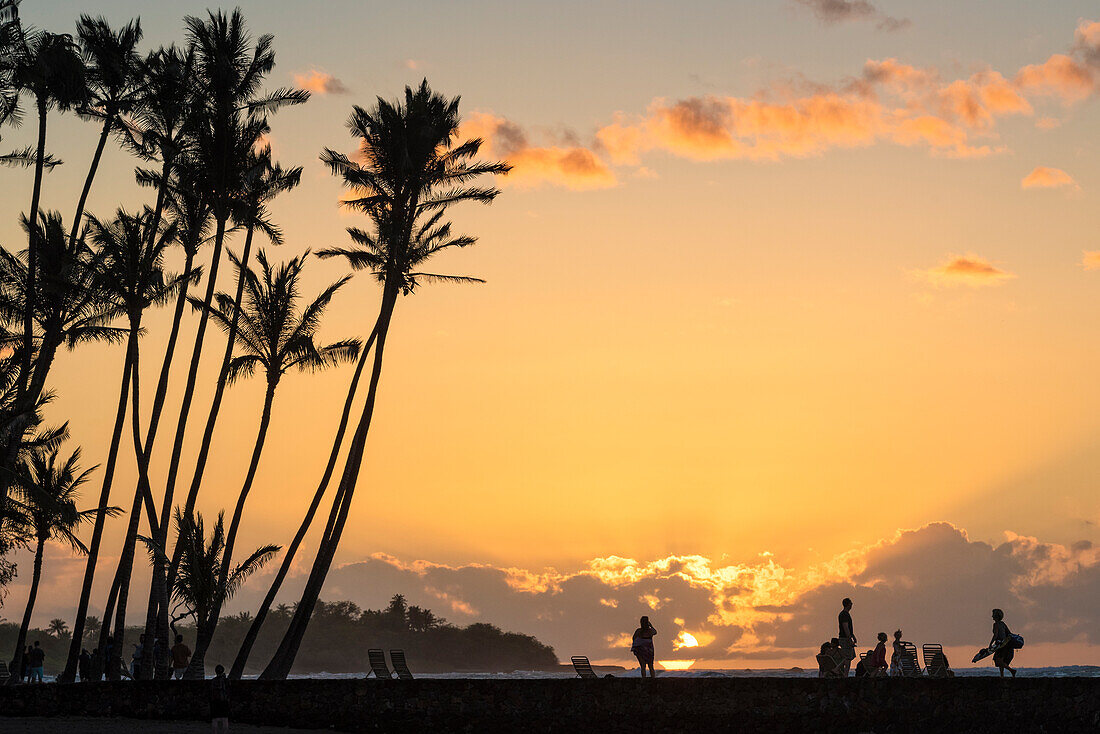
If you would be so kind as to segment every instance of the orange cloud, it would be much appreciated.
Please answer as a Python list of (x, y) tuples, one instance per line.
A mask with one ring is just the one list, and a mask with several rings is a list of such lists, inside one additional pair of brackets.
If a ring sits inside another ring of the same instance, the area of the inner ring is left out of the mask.
[(514, 167), (506, 182), (521, 186), (535, 186), (546, 183), (576, 190), (604, 188), (616, 185), (616, 177), (606, 163), (594, 150), (574, 142), (541, 146), (531, 144), (527, 133), (514, 122), (488, 112), (475, 112), (462, 125), (460, 136), (464, 138), (481, 137), (485, 142), (481, 151), (488, 157), (505, 159)]
[(1055, 54), (1042, 64), (1025, 66), (1018, 72), (1014, 83), (1025, 92), (1058, 96), (1067, 104), (1081, 101), (1091, 95), (1095, 90), (1095, 82), (1092, 72), (1087, 66), (1064, 54)]
[(307, 73), (294, 73), (295, 85), (316, 95), (338, 94), (345, 94), (350, 91), (343, 82), (331, 74), (314, 69)]
[(1038, 188), (1061, 188), (1066, 187), (1079, 188), (1078, 184), (1071, 176), (1061, 169), (1043, 166), (1037, 166), (1026, 176), (1021, 181), (1021, 188), (1025, 189)]
[(1084, 251), (1082, 259), (1082, 265), (1085, 270), (1100, 270), (1100, 251)]
[(997, 267), (986, 259), (974, 254), (952, 255), (943, 263), (918, 274), (937, 285), (953, 285), (958, 284), (976, 287), (999, 284), (1016, 276)]

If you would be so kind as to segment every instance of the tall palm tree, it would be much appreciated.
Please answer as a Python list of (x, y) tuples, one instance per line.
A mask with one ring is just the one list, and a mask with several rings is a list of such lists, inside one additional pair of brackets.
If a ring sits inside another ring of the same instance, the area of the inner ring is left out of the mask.
[[(240, 197), (232, 214), (246, 230), (243, 252), (238, 261), (238, 278), (233, 310), (227, 332), (227, 342), (197, 457), (192, 481), (184, 505), (184, 515), (190, 513), (195, 506), (200, 488), (225, 390), (229, 380), (230, 367), (237, 334), (245, 283), (242, 273), (247, 264), (255, 231), (260, 228), (275, 245), (282, 242), (281, 232), (268, 218), (267, 204), (278, 195), (299, 185), (302, 168), (298, 167), (286, 170), (271, 161), (271, 152), (269, 146), (249, 154), (250, 166), (242, 186)], [(178, 565), (181, 551), (178, 546), (173, 552), (166, 576), (166, 588), (171, 589)], [(205, 302), (201, 307), (205, 310), (210, 307)]]
[(87, 553), (87, 549), (77, 536), (78, 527), (100, 513), (117, 514), (117, 508), (102, 507), (92, 510), (78, 510), (76, 504), (80, 489), (96, 466), (82, 471), (79, 466), (80, 452), (79, 448), (62, 462), (57, 451), (35, 453), (22, 462), (17, 471), (16, 484), (25, 512), (29, 534), (34, 544), (34, 556), (33, 571), (28, 599), (17, 639), (14, 658), (16, 671), (19, 667), (35, 603), (42, 570), (45, 543), (51, 539), (67, 544), (76, 552)]
[[(82, 104), (87, 95), (84, 65), (72, 36), (41, 31), (23, 35), (13, 75), (16, 88), (32, 96), (37, 114), (38, 132), (35, 153), (35, 173), (28, 219), (33, 221), (37, 220), (41, 193), (43, 172), (46, 166), (47, 115), (51, 109), (68, 110)], [(30, 373), (31, 343), (33, 336), (33, 306), (28, 302), (23, 320), (24, 341), (23, 346), (24, 365), (19, 391), (24, 398)], [(29, 232), (28, 245), (27, 293), (34, 293), (37, 274), (37, 252), (36, 231), (32, 227)]]
[[(221, 11), (209, 12), (206, 19), (190, 16), (185, 19), (189, 46), (195, 49), (195, 63), (190, 96), (195, 104), (198, 121), (194, 131), (195, 170), (201, 175), (201, 188), (207, 193), (215, 222), (214, 244), (204, 307), (209, 307), (214, 293), (217, 270), (228, 223), (249, 170), (247, 155), (267, 131), (267, 116), (286, 106), (304, 103), (310, 95), (303, 90), (281, 88), (267, 94), (262, 89), (264, 81), (275, 65), (272, 35), (262, 35), (253, 42), (241, 12), (238, 8), (228, 15)], [(205, 309), (201, 315), (176, 428), (165, 487), (164, 507), (171, 507), (196, 380), (207, 318)], [(158, 615), (158, 633), (166, 637), (168, 633), (167, 598), (165, 594)]]
[(324, 534), (307, 583), (293, 619), (262, 678), (285, 678), (290, 670), (340, 540), (353, 497), (376, 400), (385, 344), (394, 308), (399, 295), (413, 292), (419, 280), (450, 279), (417, 270), (418, 265), (443, 249), (472, 245), (473, 237), (451, 237), (449, 225), (440, 223), (440, 210), (452, 204), (468, 201), (490, 203), (499, 193), (499, 189), (471, 185), (480, 176), (506, 173), (511, 168), (504, 163), (474, 161), (482, 142), (478, 139), (457, 143), (459, 98), (448, 99), (432, 91), (425, 80), (416, 90), (406, 87), (404, 102), (391, 103), (379, 98), (372, 109), (355, 108), (348, 126), (360, 141), (361, 164), (327, 148), (321, 157), (345, 185), (359, 194), (347, 204), (369, 215), (374, 225), (373, 235), (359, 230), (348, 231), (359, 246), (348, 260), (370, 269), (382, 285), (381, 305), (375, 328), (374, 358), (366, 401), (352, 440)]
[[(316, 342), (316, 334), (325, 310), (335, 294), (350, 278), (344, 277), (326, 288), (299, 311), (301, 273), (308, 254), (294, 258), (280, 267), (272, 266), (261, 249), (257, 258), (261, 270), (243, 269), (239, 276), (244, 281), (246, 294), (237, 317), (238, 308), (228, 294), (218, 294), (211, 315), (227, 334), (237, 318), (239, 350), (230, 363), (228, 379), (231, 383), (262, 368), (266, 377), (266, 387), (259, 425), (252, 455), (227, 533), (220, 572), (221, 579), (227, 577), (244, 508), (260, 462), (277, 388), (284, 374), (289, 371), (318, 371), (356, 358), (361, 343), (353, 338), (320, 347)], [(208, 621), (211, 631), (216, 627), (221, 610), (221, 604), (214, 604)], [(195, 308), (202, 308), (201, 302), (193, 298)]]
[[(9, 405), (11, 420), (6, 424), (2, 453), (3, 468), (0, 472), (0, 505), (5, 501), (10, 479), (18, 462), (19, 451), (36, 423), (36, 408), (42, 400), (47, 376), (58, 350), (64, 345), (71, 349), (90, 341), (120, 341), (125, 334), (108, 324), (117, 313), (103, 299), (95, 282), (96, 265), (95, 256), (81, 238), (74, 242), (66, 233), (59, 212), (44, 212), (34, 224), (24, 219), (23, 225), (37, 244), (36, 275), (30, 278), (30, 249), (18, 255), (0, 250), (0, 321), (6, 327), (0, 335), (0, 342), (18, 358), (16, 380)], [(33, 315), (32, 352), (29, 375), (22, 377), (28, 363), (23, 357), (25, 331), (20, 324), (29, 306)], [(31, 281), (35, 284), (34, 291), (27, 290)]]
[(99, 139), (78, 201), (70, 236), (75, 238), (81, 222), (89, 193), (107, 141), (112, 132), (121, 129), (123, 116), (133, 111), (142, 98), (143, 80), (137, 46), (142, 37), (140, 21), (135, 19), (116, 31), (112, 29), (105, 18), (82, 15), (77, 25), (80, 51), (86, 68), (86, 96), (76, 111), (83, 119), (101, 122)]
[[(120, 209), (112, 220), (105, 223), (91, 216), (91, 238), (99, 246), (101, 259), (100, 282), (107, 297), (127, 318), (129, 330), (128, 340), (133, 344), (131, 385), (132, 429), (136, 455), (140, 459), (144, 456), (139, 421), (140, 395), (139, 391), (140, 337), (143, 316), (149, 308), (166, 304), (182, 285), (182, 277), (166, 273), (163, 260), (176, 239), (176, 229), (171, 226), (150, 236), (148, 229), (152, 225), (153, 213), (147, 207), (142, 214), (132, 215)], [(139, 461), (139, 480), (133, 503), (128, 527), (117, 572), (117, 613), (109, 599), (104, 612), (103, 643), (114, 612), (116, 645), (123, 645), (125, 615), (133, 559), (142, 504), (145, 506), (152, 535), (157, 535), (158, 521), (157, 510), (150, 491), (146, 465)]]
[[(169, 374), (191, 277), (198, 269), (193, 263), (199, 248), (207, 239), (211, 215), (205, 196), (200, 189), (191, 185), (190, 169), (185, 165), (178, 165), (172, 174), (166, 204), (178, 233), (178, 239), (184, 251), (183, 283), (178, 294), (160, 375), (150, 414), (143, 455), (138, 457), (139, 464), (147, 475), (154, 443), (167, 393)], [(165, 570), (159, 556), (154, 558), (145, 628), (146, 639), (154, 639), (161, 599), (166, 599)], [(167, 646), (160, 647), (163, 659), (152, 665), (154, 646), (148, 646), (143, 649), (147, 655), (139, 669), (144, 678), (158, 669), (168, 673)], [(166, 544), (168, 529), (171, 519), (171, 498), (166, 496), (161, 510), (158, 532), (152, 537), (162, 547)]]
[[(182, 617), (191, 616), (196, 624), (196, 648), (184, 678), (199, 679), (204, 678), (204, 652), (208, 647), (214, 631), (208, 624), (212, 610), (231, 598), (249, 576), (262, 568), (280, 550), (278, 545), (266, 545), (256, 550), (231, 570), (226, 578), (220, 572), (225, 547), (224, 516), (220, 512), (208, 542), (201, 513), (185, 515), (177, 508), (175, 518), (179, 543), (182, 549), (178, 580), (173, 589), (173, 596), (184, 609)], [(149, 540), (153, 555), (162, 554), (162, 550)]]

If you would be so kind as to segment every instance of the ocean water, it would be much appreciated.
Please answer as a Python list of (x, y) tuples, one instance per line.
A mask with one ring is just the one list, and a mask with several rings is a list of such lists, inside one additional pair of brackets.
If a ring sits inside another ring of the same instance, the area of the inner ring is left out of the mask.
[[(763, 677), (786, 678), (817, 678), (817, 670), (767, 669), (735, 670), (725, 669), (719, 670), (693, 669), (681, 671), (658, 671), (657, 678), (750, 678)], [(417, 674), (416, 678), (431, 679), (566, 679), (577, 677), (574, 673), (566, 671), (514, 671), (509, 673), (451, 673)], [(1062, 666), (1060, 667), (1018, 668), (1017, 677), (1100, 677), (1100, 666)], [(991, 666), (985, 667), (955, 669), (956, 675), (962, 677), (986, 677), (998, 675), (998, 670)], [(364, 673), (318, 673), (309, 675), (291, 675), (290, 678), (341, 679), (355, 679), (364, 677)], [(638, 670), (612, 672), (613, 677), (639, 677)]]

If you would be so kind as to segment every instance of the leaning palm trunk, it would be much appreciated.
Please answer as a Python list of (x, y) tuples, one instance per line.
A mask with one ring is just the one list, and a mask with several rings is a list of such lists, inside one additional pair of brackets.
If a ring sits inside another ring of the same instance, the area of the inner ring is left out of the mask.
[(44, 538), (38, 538), (34, 556), (32, 580), (23, 617), (17, 638), (15, 652), (10, 673), (9, 683), (17, 682), (21, 676), (23, 655), (27, 636), (39, 585), (41, 574), (44, 550)]
[(375, 405), (380, 377), (385, 343), (398, 293), (397, 285), (387, 283), (383, 295), (381, 309), (376, 330), (376, 339), (372, 371), (366, 400), (361, 417), (351, 442), (344, 469), (330, 515), (329, 528), (322, 540), (307, 583), (290, 625), (271, 661), (261, 675), (262, 679), (285, 679), (291, 669), (337, 548), (350, 507), (362, 460)]
[[(27, 297), (23, 317), (23, 362), (17, 394), (19, 403), (24, 400), (31, 371), (32, 343), (33, 339), (33, 320), (36, 288), (37, 254), (35, 221), (37, 223), (45, 158), (47, 111), (46, 100), (41, 97), (38, 101), (38, 135), (35, 164), (35, 172), (30, 209), (28, 219), (31, 223), (29, 230), (27, 267)], [(5, 482), (3, 499), (6, 503), (8, 486)], [(9, 470), (14, 467), (4, 467)]]
[(345, 434), (358, 384), (377, 332), (377, 324), (360, 355), (347, 395), (338, 428), (324, 473), (305, 516), (298, 530), (286, 552), (276, 575), (267, 593), (248, 630), (234, 661), (229, 674), (230, 679), (240, 679), (255, 642), (260, 632), (272, 605), (292, 564), (298, 548), (306, 535), (327, 488), (335, 467)]
[(62, 680), (74, 680), (80, 655), (85, 623), (106, 516), (106, 509), (109, 505), (111, 487), (125, 418), (131, 375), (137, 352), (137, 334), (132, 330), (127, 341), (127, 348), (115, 421), (98, 506), (99, 510), (96, 515), (77, 609), (74, 621), (72, 639)]
[(70, 248), (74, 245), (77, 239), (86, 203), (108, 138), (113, 127), (113, 117), (109, 114), (104, 120), (96, 149), (79, 198), (70, 234)]
[[(235, 539), (243, 513), (245, 504), (258, 468), (270, 422), (274, 395), (277, 384), (275, 380), (269, 379), (265, 394), (264, 403), (253, 451), (245, 479), (236, 504), (226, 539), (219, 575), (219, 583), (224, 587), (228, 585)], [(207, 622), (209, 633), (197, 640), (193, 655), (205, 660), (205, 655), (220, 615), (222, 605), (219, 601), (214, 604)]]
[[(230, 362), (232, 358), (245, 283), (244, 271), (249, 259), (254, 232), (254, 228), (251, 224), (248, 228), (241, 257), (234, 303), (234, 310), (227, 337), (226, 348), (198, 455), (195, 470), (183, 510), (184, 516), (189, 516), (194, 509), (212, 442), (213, 435), (228, 379)], [(183, 546), (176, 544), (166, 578), (167, 590), (171, 590), (179, 564)]]
[[(131, 510), (131, 514), (117, 571), (118, 586), (117, 605), (115, 609), (115, 644), (120, 649), (124, 646), (126, 612), (142, 504), (146, 506), (151, 537), (156, 537), (159, 533), (156, 510), (153, 504), (149, 485), (147, 455), (143, 449), (140, 433), (140, 404), (139, 353), (136, 348), (131, 381), (132, 391), (131, 403), (132, 409), (131, 419), (133, 440), (139, 465), (139, 480)], [(111, 620), (110, 616), (105, 614), (103, 622), (103, 629), (109, 629)]]
[[(168, 531), (174, 500), (174, 490), (181, 457), (187, 421), (193, 399), (202, 350), (209, 317), (209, 311), (216, 289), (216, 283), (222, 248), (226, 232), (226, 220), (218, 217), (206, 292), (200, 316), (173, 444), (173, 448), (166, 481), (160, 520), (160, 534), (156, 539), (160, 548), (166, 548)], [(152, 606), (156, 606), (156, 634), (167, 640), (170, 632), (169, 611), (170, 588), (165, 577), (167, 568), (160, 556), (153, 564), (153, 574), (147, 618), (153, 614)]]
[[(136, 446), (139, 465), (139, 481), (149, 487), (149, 466), (153, 447), (168, 388), (171, 364), (182, 318), (193, 268), (194, 248), (190, 246), (187, 250), (181, 286), (175, 307), (172, 325), (151, 410), (150, 423), (143, 450)], [(146, 639), (153, 639), (156, 631), (156, 623), (161, 597), (165, 594), (163, 561), (159, 553), (154, 560), (145, 628)], [(167, 670), (167, 645), (161, 645), (162, 660), (154, 661), (152, 645), (145, 649), (141, 666), (141, 672), (143, 679), (156, 668)], [(167, 534), (167, 520), (162, 506), (162, 513), (157, 532), (151, 536), (163, 547)]]

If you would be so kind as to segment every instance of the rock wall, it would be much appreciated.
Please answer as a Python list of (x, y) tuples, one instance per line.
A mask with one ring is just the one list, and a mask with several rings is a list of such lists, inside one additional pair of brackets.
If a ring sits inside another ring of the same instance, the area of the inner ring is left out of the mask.
[[(521, 731), (527, 733), (569, 730), (604, 732), (734, 731), (789, 732), (976, 732), (1100, 732), (1100, 678), (1033, 678), (1002, 681), (996, 678), (847, 680), (785, 679), (615, 679), (471, 680), (442, 679), (409, 681), (339, 680), (245, 681), (231, 684), (232, 721), (344, 731), (474, 732)], [(150, 719), (205, 719), (208, 714), (209, 683), (193, 681), (29, 685), (0, 687), (0, 731), (12, 730), (19, 715), (123, 716)]]

